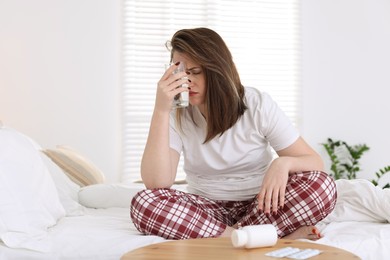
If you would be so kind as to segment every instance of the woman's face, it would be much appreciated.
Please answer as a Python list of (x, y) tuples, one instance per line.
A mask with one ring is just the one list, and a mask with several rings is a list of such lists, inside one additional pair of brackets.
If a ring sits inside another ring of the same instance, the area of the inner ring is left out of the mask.
[(179, 61), (181, 62), (185, 62), (186, 66), (186, 71), (191, 82), (189, 84), (190, 89), (189, 94), (189, 100), (190, 104), (194, 106), (198, 106), (201, 112), (204, 113), (205, 105), (206, 89), (206, 85), (205, 76), (200, 65), (189, 59), (187, 55), (179, 52), (174, 52), (172, 62), (175, 63)]

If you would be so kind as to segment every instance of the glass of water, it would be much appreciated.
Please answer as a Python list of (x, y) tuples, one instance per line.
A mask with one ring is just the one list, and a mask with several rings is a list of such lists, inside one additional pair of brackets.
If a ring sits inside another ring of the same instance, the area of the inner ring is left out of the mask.
[[(178, 94), (174, 97), (173, 104), (172, 103), (173, 108), (180, 108), (187, 107), (189, 104), (189, 95), (188, 91), (185, 91)], [(173, 73), (174, 74), (187, 71), (186, 70), (186, 65), (184, 62), (180, 62), (180, 63)], [(189, 87), (188, 83), (184, 83), (178, 87), (183, 87), (187, 88)], [(183, 77), (182, 79), (188, 79), (187, 77)]]

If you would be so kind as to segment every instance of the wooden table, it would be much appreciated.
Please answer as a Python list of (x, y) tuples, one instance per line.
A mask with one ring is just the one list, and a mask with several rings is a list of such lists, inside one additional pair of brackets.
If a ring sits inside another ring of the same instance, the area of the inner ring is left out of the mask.
[(202, 239), (193, 239), (172, 241), (149, 245), (129, 252), (122, 256), (121, 260), (162, 260), (166, 259), (173, 260), (178, 259), (198, 260), (202, 259), (209, 260), (215, 260), (219, 259), (226, 260), (232, 259), (247, 260), (259, 260), (266, 259), (271, 260), (286, 259), (288, 258), (277, 258), (265, 256), (265, 253), (285, 247), (296, 247), (302, 249), (308, 248), (317, 249), (323, 251), (320, 255), (310, 258), (310, 260), (353, 260), (361, 259), (350, 252), (337, 248), (320, 244), (300, 241), (296, 240), (279, 239), (276, 245), (272, 247), (254, 248), (255, 249), (233, 248), (230, 238), (204, 238)]

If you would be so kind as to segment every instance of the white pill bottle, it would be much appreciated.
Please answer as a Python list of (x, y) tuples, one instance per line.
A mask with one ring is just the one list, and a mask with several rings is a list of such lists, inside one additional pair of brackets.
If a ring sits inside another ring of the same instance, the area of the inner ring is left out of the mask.
[(258, 225), (246, 226), (240, 229), (234, 230), (231, 236), (231, 240), (234, 247), (242, 248), (243, 247), (247, 248), (266, 247), (275, 245), (277, 241), (277, 233), (276, 229), (273, 225), (269, 224), (262, 225)]

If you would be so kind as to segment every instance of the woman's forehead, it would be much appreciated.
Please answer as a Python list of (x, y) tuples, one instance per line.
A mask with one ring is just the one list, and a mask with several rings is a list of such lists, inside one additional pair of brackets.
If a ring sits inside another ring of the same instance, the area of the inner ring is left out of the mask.
[(197, 67), (201, 66), (198, 64), (190, 58), (186, 54), (179, 52), (175, 51), (174, 53), (173, 51), (172, 62), (175, 63), (179, 61), (185, 62), (188, 68)]
[(191, 60), (189, 59), (188, 55), (185, 54), (177, 51), (175, 51), (173, 52), (172, 61), (175, 62), (176, 62), (180, 60), (189, 61)]

